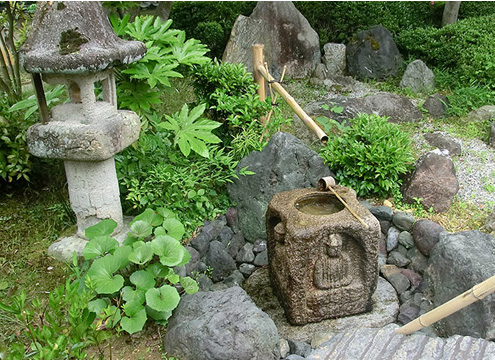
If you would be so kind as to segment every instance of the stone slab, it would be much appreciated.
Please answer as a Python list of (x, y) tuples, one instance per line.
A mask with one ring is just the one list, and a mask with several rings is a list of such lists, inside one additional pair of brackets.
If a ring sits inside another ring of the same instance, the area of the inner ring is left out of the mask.
[(332, 359), (347, 360), (363, 359), (370, 360), (407, 360), (411, 359), (432, 360), (452, 360), (456, 359), (471, 360), (484, 360), (495, 359), (495, 344), (492, 342), (467, 336), (461, 336), (457, 335), (446, 339), (435, 337), (430, 337), (420, 333), (409, 335), (401, 335), (394, 333), (399, 325), (391, 324), (381, 329), (363, 328), (350, 329), (337, 335), (313, 351), (306, 359), (311, 360), (328, 360)]
[(380, 328), (391, 323), (395, 322), (399, 309), (399, 305), (397, 295), (392, 286), (384, 279), (379, 277), (377, 288), (372, 297), (373, 306), (371, 312), (335, 319), (324, 320), (320, 322), (307, 324), (303, 326), (294, 326), (289, 323), (284, 315), (284, 311), (273, 292), (270, 282), (267, 269), (260, 269), (256, 271), (244, 282), (243, 287), (257, 305), (259, 307), (270, 316), (276, 325), (281, 338), (310, 343), (315, 347), (332, 338), (335, 334), (347, 329), (362, 327), (373, 327)]

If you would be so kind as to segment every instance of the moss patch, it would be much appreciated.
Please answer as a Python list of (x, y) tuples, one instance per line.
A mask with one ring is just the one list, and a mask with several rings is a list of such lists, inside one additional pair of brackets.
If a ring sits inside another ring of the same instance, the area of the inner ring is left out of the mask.
[(60, 48), (59, 53), (61, 55), (65, 55), (78, 52), (83, 44), (87, 43), (88, 39), (83, 36), (78, 30), (77, 28), (73, 29), (70, 29), (66, 31), (62, 32), (59, 44)]

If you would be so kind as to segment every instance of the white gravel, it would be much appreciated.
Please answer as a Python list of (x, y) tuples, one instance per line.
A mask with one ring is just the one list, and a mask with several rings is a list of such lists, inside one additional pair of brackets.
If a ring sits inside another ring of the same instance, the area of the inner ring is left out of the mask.
[[(454, 163), (459, 184), (459, 190), (456, 196), (459, 200), (474, 204), (481, 205), (490, 209), (495, 206), (495, 149), (491, 147), (486, 143), (478, 139), (468, 140), (456, 138), (461, 146), (461, 155), (451, 157)], [(421, 150), (421, 154), (426, 153), (427, 149), (431, 148), (427, 143), (422, 134), (418, 134), (412, 139), (415, 147)]]

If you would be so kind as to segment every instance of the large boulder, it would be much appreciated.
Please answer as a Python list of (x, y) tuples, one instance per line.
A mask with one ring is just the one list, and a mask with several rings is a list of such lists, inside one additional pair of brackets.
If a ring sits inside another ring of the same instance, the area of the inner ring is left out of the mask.
[(433, 73), (422, 60), (414, 60), (413, 62), (409, 63), (403, 75), (400, 85), (403, 88), (409, 88), (412, 92), (417, 93), (427, 93), (431, 91), (435, 88), (435, 78)]
[(274, 322), (261, 310), (254, 303), (242, 288), (235, 286), (228, 289), (214, 292), (199, 292), (193, 295), (184, 296), (170, 319), (164, 341), (164, 347), (169, 355), (185, 360), (223, 360), (227, 359), (246, 360), (279, 360), (279, 337)]
[[(487, 279), (495, 274), (495, 238), (491, 235), (476, 231), (465, 231), (454, 234), (440, 233), (439, 241), (433, 248), (430, 255), (429, 265), (427, 273), (432, 287), (434, 296), (433, 300), (435, 306), (439, 306), (470, 289), (477, 284)], [(491, 340), (495, 340), (495, 324), (492, 319), (495, 312), (495, 303), (492, 297), (488, 297), (476, 302), (442, 320), (439, 324), (442, 335), (467, 335)]]
[[(378, 92), (380, 93), (358, 98), (352, 98), (340, 96), (323, 101), (314, 102), (309, 104), (305, 107), (305, 111), (312, 117), (323, 116), (333, 119), (341, 123), (345, 120), (352, 119), (361, 113), (372, 114), (388, 117), (390, 122), (398, 123), (399, 122), (413, 122), (422, 118), (422, 113), (407, 97), (386, 92)], [(340, 106), (344, 109), (338, 114), (330, 110), (326, 110), (321, 107), (325, 104), (328, 105), (330, 109), (334, 106)]]
[(346, 54), (348, 70), (351, 75), (361, 80), (369, 78), (374, 79), (383, 79), (388, 77), (397, 75), (399, 70), (403, 63), (402, 58), (389, 30), (380, 25), (377, 25), (368, 30), (359, 32), (353, 40), (347, 45)]
[(470, 112), (468, 116), (468, 121), (472, 121), (495, 120), (495, 105), (486, 105), (482, 107), (481, 107)]
[(435, 212), (445, 212), (449, 209), (455, 195), (459, 191), (459, 186), (453, 162), (447, 151), (442, 151), (435, 149), (422, 156), (417, 162), (414, 170), (411, 175), (402, 188), (402, 193), (406, 202), (411, 203), (415, 203), (416, 199), (420, 199), (423, 206), (427, 208), (432, 207)]
[(253, 72), (252, 45), (256, 43), (264, 44), (265, 58), (270, 68), (270, 72), (277, 78), (285, 64), (287, 65), (286, 76), (292, 78), (303, 78), (312, 74), (316, 66), (321, 61), (321, 56), (318, 36), (301, 13), (297, 10), (293, 3), (288, 1), (279, 2), (259, 1), (250, 17), (239, 16), (234, 25), (223, 56), (223, 61), (234, 63), (243, 63), (249, 71)]
[(461, 155), (461, 146), (458, 140), (457, 140), (444, 132), (436, 131), (434, 132), (425, 134), (424, 137), (431, 147), (437, 148), (441, 150), (448, 150), (450, 156)]
[(429, 114), (432, 118), (441, 118), (447, 115), (448, 107), (450, 103), (447, 96), (437, 93), (428, 97), (423, 104), (423, 108), (427, 110)]
[(310, 149), (294, 136), (287, 133), (278, 132), (273, 135), (268, 144), (261, 152), (253, 152), (239, 162), (237, 171), (245, 167), (256, 174), (247, 176), (241, 176), (228, 186), (228, 191), (230, 199), (237, 204), (239, 227), (247, 240), (253, 242), (259, 239), (266, 239), (266, 233), (265, 216), (269, 201), (277, 193), (298, 188), (316, 187), (320, 178), (331, 175), (329, 168), (324, 164), (323, 160), (317, 153)]

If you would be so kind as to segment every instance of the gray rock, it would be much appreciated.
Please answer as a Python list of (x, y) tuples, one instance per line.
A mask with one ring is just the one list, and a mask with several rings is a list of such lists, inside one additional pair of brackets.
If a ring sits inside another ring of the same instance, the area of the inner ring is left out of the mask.
[(210, 292), (199, 292), (195, 294), (184, 296), (169, 321), (163, 344), (168, 354), (183, 360), (212, 360), (227, 359), (250, 360), (280, 360), (279, 337), (275, 325), (268, 315), (256, 307), (244, 290), (239, 287), (235, 286), (222, 291)]
[(218, 282), (211, 285), (209, 291), (215, 292), (217, 291), (221, 291), (225, 290), (229, 288), (229, 286), (223, 282)]
[(413, 303), (406, 303), (402, 305), (401, 305), (399, 309), (398, 321), (403, 324), (406, 324), (415, 319), (418, 317), (420, 311), (420, 307), (417, 305)]
[(492, 122), (490, 125), (490, 131), (488, 143), (491, 147), (495, 147), (495, 122)]
[(482, 107), (477, 109), (470, 112), (468, 116), (468, 121), (474, 121), (491, 120), (495, 120), (495, 105), (486, 105)]
[[(353, 98), (340, 96), (323, 101), (314, 102), (309, 104), (305, 107), (305, 111), (311, 116), (324, 116), (335, 120), (341, 123), (345, 120), (347, 123), (361, 113), (370, 114), (376, 114), (380, 116), (388, 117), (390, 122), (398, 123), (401, 122), (413, 122), (422, 118), (422, 113), (407, 97), (385, 92), (378, 92), (380, 93), (370, 95), (360, 98)], [(320, 108), (324, 104), (328, 105), (331, 109), (334, 105), (343, 107), (343, 111), (339, 114)]]
[(324, 80), (326, 79), (328, 75), (328, 71), (326, 66), (324, 65), (326, 64), (318, 63), (312, 75), (311, 81), (312, 79), (314, 83), (315, 82), (321, 82), (322, 85), (323, 81)]
[(415, 220), (413, 215), (409, 213), (400, 211), (398, 211), (393, 217), (392, 222), (399, 230), (403, 231), (407, 231), (411, 230), (412, 227)]
[(413, 227), (413, 237), (416, 248), (424, 255), (429, 256), (431, 250), (438, 241), (439, 239), (439, 234), (445, 230), (442, 226), (428, 219), (421, 219), (416, 222)]
[(384, 79), (388, 77), (397, 75), (399, 70), (402, 65), (402, 58), (390, 32), (381, 25), (377, 25), (368, 30), (359, 32), (354, 39), (349, 42), (346, 49), (346, 55), (348, 70), (351, 75), (361, 80), (369, 78), (374, 79)]
[(269, 273), (267, 269), (258, 269), (245, 281), (243, 286), (256, 304), (272, 318), (278, 329), (280, 336), (284, 338), (311, 343), (312, 347), (315, 347), (331, 338), (333, 334), (346, 329), (351, 329), (355, 327), (381, 327), (395, 321), (398, 313), (398, 301), (396, 292), (390, 284), (379, 276), (377, 288), (372, 298), (373, 306), (371, 311), (361, 314), (342, 318), (325, 320), (317, 323), (312, 323), (301, 326), (294, 326), (289, 324), (283, 310), (270, 285)]
[(190, 260), (185, 266), (186, 273), (188, 276), (193, 274), (193, 273), (198, 271), (200, 260), (200, 253), (194, 248), (192, 246), (186, 245), (185, 248), (187, 249), (191, 256)]
[(390, 264), (395, 265), (399, 267), (406, 267), (410, 262), (410, 260), (398, 251), (392, 251), (389, 255), (387, 259), (387, 264)]
[(223, 227), (218, 236), (220, 242), (227, 248), (227, 247), (231, 240), (234, 234), (233, 230), (230, 227), (226, 226), (224, 227)]
[(235, 270), (232, 274), (227, 277), (223, 282), (229, 287), (236, 286), (241, 286), (245, 279), (243, 274), (238, 270)]
[(202, 273), (204, 274), (199, 274), (196, 279), (197, 282), (199, 287), (200, 291), (209, 291), (212, 285), (213, 285), (213, 282), (206, 274)]
[(192, 239), (191, 238), (190, 244), (192, 247), (198, 251), (201, 257), (203, 257), (207, 252), (209, 248), (210, 243), (210, 239), (209, 238), (206, 234), (200, 233), (199, 234)]
[(252, 152), (238, 163), (237, 170), (247, 166), (249, 170), (255, 172), (255, 175), (241, 176), (228, 186), (229, 198), (237, 204), (239, 225), (247, 241), (253, 242), (258, 239), (266, 239), (266, 233), (265, 216), (269, 201), (277, 193), (298, 188), (315, 187), (320, 178), (331, 175), (330, 171), (318, 154), (310, 149), (294, 136), (286, 133), (278, 132), (272, 136), (267, 146), (260, 152)]
[(236, 257), (236, 262), (239, 263), (251, 263), (255, 260), (255, 256), (253, 252), (253, 244), (249, 243), (246, 243), (239, 251)]
[(493, 235), (495, 231), (495, 206), (492, 210), (492, 212), (488, 215), (484, 225), (483, 226), (481, 230), (484, 232), (485, 232), (489, 233)]
[(426, 109), (431, 117), (436, 119), (441, 118), (447, 115), (447, 110), (449, 105), (449, 101), (447, 97), (443, 95), (437, 93), (430, 96), (426, 99), (423, 105), (423, 108)]
[(305, 358), (299, 355), (293, 354), (288, 355), (285, 359), (286, 360), (304, 360)]
[(226, 217), (224, 216), (220, 216), (220, 217), (216, 219), (211, 222), (206, 222), (201, 230), (201, 233), (204, 234), (209, 241), (216, 240), (227, 223)]
[(407, 249), (411, 248), (414, 246), (414, 242), (413, 237), (408, 231), (403, 231), (399, 234), (398, 239), (399, 244), (403, 246)]
[(428, 258), (415, 248), (411, 248), (408, 252), (408, 257), (411, 261), (411, 262), (408, 267), (416, 272), (420, 274), (423, 274), (428, 266)]
[(289, 340), (288, 341), (290, 349), (290, 353), (293, 354), (301, 356), (304, 358), (308, 356), (311, 352), (312, 350), (311, 346), (307, 343), (306, 342)]
[(249, 17), (240, 15), (235, 22), (223, 55), (223, 62), (243, 63), (249, 72), (253, 72), (252, 45), (257, 43), (265, 45), (265, 60), (270, 67), (270, 71), (275, 78), (279, 77), (282, 67), (287, 64), (286, 78), (304, 78), (310, 76), (321, 59), (319, 40), (318, 34), (313, 30), (308, 22), (296, 8), (292, 2), (267, 2), (259, 2)]
[(243, 277), (248, 277), (253, 273), (256, 268), (255, 265), (246, 263), (244, 263), (239, 266), (239, 271), (245, 276)]
[(254, 242), (253, 251), (255, 255), (264, 251), (267, 249), (267, 244), (265, 240), (259, 239)]
[(397, 229), (397, 228), (393, 226), (389, 228), (387, 235), (387, 240), (386, 247), (388, 253), (398, 247), (398, 237), (401, 231)]
[(380, 226), (382, 234), (387, 234), (391, 226), (391, 221), (379, 220), (380, 224)]
[[(433, 299), (434, 305), (438, 306), (461, 294), (481, 282), (487, 279), (495, 274), (495, 237), (478, 231), (464, 231), (455, 234), (441, 233), (438, 242), (432, 249), (427, 273), (434, 295)], [(473, 336), (491, 340), (495, 339), (495, 324), (492, 317), (495, 312), (495, 303), (492, 298), (488, 297), (453, 314), (439, 322), (439, 326), (443, 334), (456, 334)]]
[(289, 354), (290, 350), (289, 344), (287, 340), (282, 338), (281, 338), (279, 343), (280, 355), (283, 359), (284, 358)]
[(225, 216), (226, 216), (227, 224), (228, 226), (234, 230), (237, 229), (238, 215), (237, 209), (233, 207), (231, 207), (227, 209)]
[(226, 246), (227, 251), (231, 257), (235, 259), (239, 251), (245, 243), (244, 237), (241, 231), (233, 235), (230, 241)]
[(345, 75), (346, 65), (346, 45), (342, 44), (334, 43), (328, 43), (323, 46), (324, 55), (322, 58), (323, 65), (324, 63), (329, 77), (333, 77), (337, 75)]
[(418, 333), (410, 335), (399, 335), (394, 332), (399, 326), (392, 324), (381, 329), (355, 328), (338, 334), (315, 350), (305, 359), (310, 360), (332, 359), (345, 360), (365, 359), (370, 360), (406, 360), (410, 359), (433, 360), (452, 360), (456, 359), (471, 360), (489, 360), (495, 358), (495, 344), (484, 340), (470, 337), (454, 336), (447, 339), (432, 337)]
[(408, 88), (415, 93), (427, 93), (435, 89), (435, 77), (431, 69), (430, 70), (423, 61), (419, 60), (415, 60), (409, 63), (403, 75), (400, 85), (403, 88)]
[(455, 195), (459, 191), (459, 186), (453, 162), (448, 154), (437, 149), (424, 154), (417, 162), (414, 171), (402, 189), (404, 200), (409, 203), (414, 203), (416, 198), (420, 198), (423, 206), (427, 208), (432, 207), (435, 212), (445, 212), (449, 209)]
[(393, 216), (393, 211), (390, 207), (386, 206), (376, 206), (378, 207), (373, 207), (369, 209), (372, 214), (379, 220), (387, 221), (391, 221)]
[(394, 273), (387, 277), (387, 279), (392, 285), (399, 295), (400, 294), (409, 289), (410, 285), (410, 281), (409, 280), (406, 276), (401, 273)]
[(432, 133), (427, 133), (423, 136), (431, 146), (438, 148), (441, 150), (448, 150), (450, 156), (461, 155), (461, 146), (458, 141), (447, 134), (446, 133), (437, 131)]
[(268, 264), (268, 251), (266, 250), (262, 252), (258, 254), (257, 254), (254, 260), (254, 265), (259, 266), (267, 266)]
[(407, 277), (410, 282), (412, 287), (414, 288), (418, 287), (421, 283), (423, 279), (422, 279), (421, 275), (410, 269), (403, 269), (402, 268), (401, 273)]
[(225, 249), (221, 243), (215, 240), (210, 243), (210, 247), (206, 256), (206, 262), (209, 266), (213, 268), (212, 276), (212, 280), (215, 282), (221, 281), (230, 275), (233, 271), (237, 269), (235, 262), (225, 250)]

